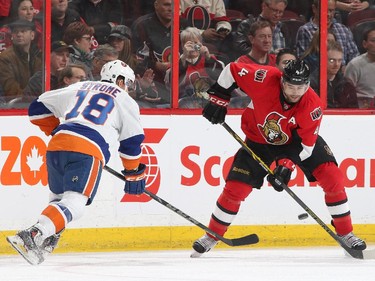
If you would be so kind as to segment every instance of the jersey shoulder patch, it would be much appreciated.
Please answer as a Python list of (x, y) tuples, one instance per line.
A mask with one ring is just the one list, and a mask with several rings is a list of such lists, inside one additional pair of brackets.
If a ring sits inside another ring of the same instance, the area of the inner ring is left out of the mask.
[(312, 111), (310, 112), (310, 116), (313, 122), (314, 121), (319, 120), (322, 116), (323, 115), (321, 107), (318, 107), (316, 108)]

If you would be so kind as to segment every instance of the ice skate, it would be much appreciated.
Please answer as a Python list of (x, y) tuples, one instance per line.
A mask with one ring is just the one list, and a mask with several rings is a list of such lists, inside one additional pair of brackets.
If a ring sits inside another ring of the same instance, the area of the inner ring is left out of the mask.
[(351, 232), (349, 234), (342, 236), (338, 235), (338, 236), (343, 243), (350, 248), (356, 250), (365, 250), (367, 246), (366, 245), (365, 241), (357, 237)]
[(23, 258), (32, 265), (37, 265), (43, 262), (44, 260), (43, 254), (38, 246), (41, 240), (41, 233), (39, 229), (33, 226), (25, 230), (20, 231), (16, 235), (12, 236), (8, 236), (6, 239), (15, 250), (22, 255)]
[(218, 242), (218, 241), (211, 237), (206, 234), (194, 242), (192, 247), (193, 247), (194, 252), (192, 253), (190, 257), (192, 258), (196, 258), (200, 257), (203, 253), (210, 251), (213, 247), (215, 247)]
[(61, 235), (60, 233), (52, 235), (45, 239), (42, 244), (40, 248), (41, 251), (45, 260), (46, 256), (53, 252), (55, 248), (56, 248)]

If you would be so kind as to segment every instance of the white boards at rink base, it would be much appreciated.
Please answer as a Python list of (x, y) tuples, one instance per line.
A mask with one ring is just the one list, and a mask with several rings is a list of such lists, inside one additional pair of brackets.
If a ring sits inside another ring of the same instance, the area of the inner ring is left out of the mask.
[[(201, 116), (161, 115), (141, 115), (146, 137), (143, 146), (143, 160), (148, 166), (147, 186), (149, 190), (197, 220), (207, 225), (217, 199), (225, 183), (223, 179), (231, 164), (233, 155), (240, 146), (236, 140), (220, 125), (213, 125)], [(49, 139), (35, 126), (30, 123), (27, 116), (0, 116), (1, 139), (0, 164), (1, 169), (0, 186), (0, 229), (9, 233), (31, 226), (48, 203), (48, 187), (45, 163), (45, 150)], [(375, 159), (374, 139), (375, 135), (375, 116), (336, 116), (328, 115), (323, 117), (320, 133), (327, 142), (334, 153), (345, 178), (353, 222), (358, 225), (361, 232), (367, 233), (366, 229), (375, 224)], [(69, 228), (82, 230), (89, 229), (152, 229), (167, 230), (169, 236), (173, 236), (173, 228), (187, 227), (191, 233), (178, 234), (187, 241), (191, 241), (204, 232), (167, 208), (145, 195), (137, 197), (123, 194), (124, 183), (107, 172), (103, 171), (101, 183), (94, 202), (86, 208), (86, 213), (81, 219), (70, 224)], [(319, 235), (329, 238), (319, 227), (311, 217), (303, 221), (298, 220), (298, 215), (305, 212), (286, 192), (278, 193), (265, 182), (261, 190), (254, 190), (242, 205), (233, 225), (250, 229), (267, 232), (262, 226), (283, 228), (298, 225), (317, 225)], [(299, 169), (292, 175), (291, 188), (319, 217), (329, 224), (330, 218), (324, 202), (324, 195), (320, 187), (307, 181)], [(111, 144), (112, 158), (108, 165), (118, 171), (122, 168), (117, 153), (117, 143)], [(240, 116), (229, 115), (225, 121), (242, 137), (240, 129)], [(374, 235), (368, 235), (368, 240), (375, 239)], [(175, 242), (180, 238), (172, 237)]]

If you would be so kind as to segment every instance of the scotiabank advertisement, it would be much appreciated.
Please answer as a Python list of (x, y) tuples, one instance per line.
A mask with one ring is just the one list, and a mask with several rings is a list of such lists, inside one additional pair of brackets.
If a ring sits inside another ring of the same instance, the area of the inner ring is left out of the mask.
[[(202, 223), (207, 224), (216, 202), (225, 183), (224, 179), (231, 165), (234, 154), (241, 145), (220, 125), (213, 125), (200, 116), (143, 115), (142, 122), (146, 136), (143, 146), (143, 162), (148, 165), (147, 174), (147, 186), (148, 190)], [(45, 161), (45, 152), (49, 139), (35, 126), (30, 123), (27, 116), (0, 116), (1, 138), (0, 164), (1, 169), (0, 186), (0, 226), (2, 230), (14, 230), (32, 225), (47, 204), (49, 194)], [(344, 174), (353, 220), (357, 224), (375, 224), (375, 209), (373, 205), (375, 198), (375, 151), (373, 143), (375, 132), (375, 116), (324, 116), (320, 133), (330, 146)], [(125, 195), (123, 191), (124, 182), (103, 170), (101, 183), (94, 201), (86, 210), (84, 217), (70, 225), (77, 228), (94, 227), (172, 226), (191, 225), (191, 223), (146, 195), (137, 196)], [(261, 190), (254, 190), (242, 205), (234, 223), (238, 225), (291, 224), (299, 223), (297, 216), (305, 211), (285, 192), (277, 192), (265, 181)], [(290, 188), (322, 219), (328, 221), (330, 217), (324, 203), (324, 194), (319, 186), (306, 180), (300, 169), (293, 173)], [(111, 144), (112, 156), (108, 166), (120, 172), (122, 168), (117, 153), (118, 143)], [(240, 128), (240, 116), (227, 116), (227, 123), (243, 138)], [(313, 220), (304, 222), (314, 224)]]

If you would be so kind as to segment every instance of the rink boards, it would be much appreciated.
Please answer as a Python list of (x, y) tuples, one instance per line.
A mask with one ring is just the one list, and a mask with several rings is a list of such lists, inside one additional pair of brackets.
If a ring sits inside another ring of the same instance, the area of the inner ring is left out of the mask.
[[(200, 116), (142, 115), (142, 121), (146, 135), (143, 151), (143, 160), (150, 167), (147, 182), (149, 190), (202, 223), (207, 224), (212, 210), (224, 184), (224, 178), (230, 166), (233, 155), (240, 145), (219, 125), (212, 125)], [(190, 246), (192, 241), (202, 234), (202, 230), (145, 195), (139, 197), (123, 195), (123, 182), (104, 171), (99, 190), (93, 204), (87, 207), (83, 218), (70, 224), (63, 238), (60, 251), (83, 251), (186, 248)], [(1, 165), (0, 190), (0, 228), (3, 235), (0, 241), (0, 253), (10, 253), (11, 249), (5, 243), (5, 236), (34, 223), (49, 200), (44, 154), (48, 138), (27, 120), (27, 116), (1, 116), (0, 123), (2, 130), (0, 160)], [(356, 233), (370, 242), (375, 242), (375, 208), (373, 208), (375, 183), (375, 152), (373, 148), (373, 139), (375, 135), (374, 116), (325, 116), (320, 133), (326, 140), (336, 157), (340, 167), (344, 173)], [(286, 193), (277, 193), (265, 183), (260, 191), (255, 190), (242, 205), (233, 225), (228, 233), (228, 237), (236, 237), (256, 232), (262, 241), (257, 246), (284, 245), (330, 245), (336, 243), (311, 218), (301, 221), (296, 217), (305, 211)], [(329, 224), (330, 219), (323, 201), (323, 194), (319, 186), (307, 182), (299, 169), (292, 177), (291, 188), (322, 220)], [(116, 154), (118, 144), (114, 143), (110, 146), (113, 154), (109, 166), (120, 171), (120, 162)], [(240, 136), (240, 116), (228, 116), (227, 122)]]

